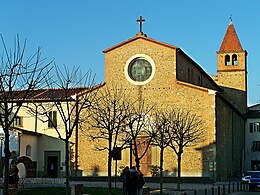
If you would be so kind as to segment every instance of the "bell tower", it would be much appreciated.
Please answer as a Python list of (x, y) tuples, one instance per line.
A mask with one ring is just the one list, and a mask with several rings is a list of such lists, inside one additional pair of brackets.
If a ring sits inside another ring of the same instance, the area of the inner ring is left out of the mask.
[(238, 37), (231, 19), (229, 24), (225, 35), (219, 50), (217, 53), (218, 68), (217, 73), (217, 81), (220, 86), (224, 89), (223, 95), (242, 113), (246, 113), (247, 103), (247, 52), (242, 47)]

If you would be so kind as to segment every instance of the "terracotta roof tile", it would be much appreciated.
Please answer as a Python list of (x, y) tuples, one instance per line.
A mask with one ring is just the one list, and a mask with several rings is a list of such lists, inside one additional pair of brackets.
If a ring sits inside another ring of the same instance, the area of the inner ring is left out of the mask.
[[(11, 93), (6, 92), (9, 97), (8, 99), (11, 101), (17, 101), (21, 100), (25, 98), (26, 101), (33, 101), (38, 100), (36, 101), (49, 100), (55, 100), (53, 99), (60, 100), (65, 100), (67, 95), (68, 98), (74, 95), (80, 96), (83, 95), (91, 90), (90, 88), (86, 86), (81, 86), (83, 87), (79, 87), (69, 88), (67, 94), (64, 89), (60, 88), (55, 88), (41, 89), (31, 90), (26, 96), (27, 91), (25, 90), (16, 90)], [(104, 86), (105, 84), (106, 83), (102, 83), (95, 86), (93, 86), (92, 90), (95, 90), (100, 88)], [(0, 93), (0, 99), (4, 94), (2, 93)]]
[(227, 30), (222, 43), (219, 51), (241, 51), (243, 50), (238, 37), (233, 24), (232, 25), (232, 21), (231, 20), (228, 26)]

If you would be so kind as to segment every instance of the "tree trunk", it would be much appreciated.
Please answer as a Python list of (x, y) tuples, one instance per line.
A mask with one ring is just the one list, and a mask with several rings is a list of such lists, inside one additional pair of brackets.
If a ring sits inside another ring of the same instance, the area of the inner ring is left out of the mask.
[(179, 154), (181, 153), (177, 154), (178, 160), (177, 158), (178, 164), (178, 171), (177, 186), (177, 190), (180, 190), (180, 184), (181, 170), (181, 154)]
[(160, 157), (160, 195), (163, 195), (163, 160), (164, 152), (164, 148), (161, 148)]
[(135, 160), (136, 164), (136, 169), (139, 170), (140, 170), (140, 160), (137, 155)]
[(70, 168), (69, 163), (70, 165), (69, 156), (70, 153), (69, 148), (69, 143), (68, 139), (66, 139), (65, 144), (65, 152), (66, 150), (65, 154), (65, 158), (66, 170), (66, 195), (67, 195), (71, 194), (69, 193), (70, 191), (69, 176), (70, 171), (69, 170), (69, 166)]
[(112, 146), (112, 136), (113, 135), (109, 134), (109, 141), (108, 146), (109, 144), (108, 150), (109, 148), (108, 155), (108, 195), (111, 195), (112, 193), (112, 186), (111, 175), (112, 159), (112, 149), (113, 151)]
[(8, 190), (9, 178), (9, 163), (10, 155), (9, 138), (9, 129), (6, 129), (4, 130), (5, 134), (4, 151), (5, 156), (4, 161), (4, 182), (3, 193), (4, 195), (8, 194)]
[(112, 193), (112, 187), (111, 174), (111, 170), (112, 162), (111, 151), (109, 151), (108, 162), (108, 195), (111, 195)]

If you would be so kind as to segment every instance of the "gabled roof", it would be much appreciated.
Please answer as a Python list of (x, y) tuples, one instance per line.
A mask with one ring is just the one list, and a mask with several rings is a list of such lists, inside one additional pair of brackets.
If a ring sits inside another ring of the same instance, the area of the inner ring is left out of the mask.
[(178, 47), (162, 42), (156, 40), (148, 37), (144, 34), (140, 32), (138, 34), (131, 38), (125, 41), (111, 47), (103, 51), (105, 53), (106, 53), (122, 46), (129, 43), (139, 39), (142, 39), (156, 44), (170, 48), (175, 49), (178, 51), (176, 52), (180, 52), (186, 56), (186, 58), (190, 59), (195, 66), (211, 81), (218, 91), (222, 91), (222, 90), (210, 76), (202, 69), (200, 65), (199, 65), (192, 59), (182, 50)]
[(219, 51), (221, 52), (234, 51), (243, 51), (243, 50), (238, 37), (233, 24), (231, 19), (229, 24), (225, 35)]
[[(86, 86), (77, 87), (69, 88), (67, 92), (62, 88), (54, 88), (40, 89), (32, 90), (28, 92), (25, 90), (20, 90), (12, 91), (12, 94), (5, 93), (10, 96), (8, 99), (15, 102), (20, 100), (25, 101), (40, 101), (59, 100), (66, 100), (66, 98), (70, 98), (73, 96), (78, 96), (78, 97), (87, 93), (94, 90), (98, 89), (106, 84), (102, 83), (90, 88)], [(2, 95), (3, 97), (3, 93), (0, 93), (0, 99)], [(28, 93), (28, 95), (25, 94)], [(26, 98), (25, 99), (25, 100), (22, 99)]]
[(253, 105), (249, 107), (248, 108), (247, 113), (246, 114), (247, 118), (260, 118), (260, 104), (256, 104), (254, 105)]
[[(50, 99), (48, 98), (63, 99), (67, 97), (65, 96), (71, 96), (83, 91), (87, 90), (89, 88), (85, 87), (80, 87), (76, 88), (69, 88), (67, 93), (65, 90), (61, 88), (57, 88), (51, 89), (53, 88), (47, 89), (43, 89), (30, 91), (30, 92), (27, 97), (29, 97), (26, 99)], [(26, 91), (15, 91), (13, 92), (15, 96), (15, 97), (19, 98), (20, 97), (24, 97), (24, 93), (26, 93)]]
[(251, 110), (255, 110), (260, 111), (260, 104), (259, 103), (254, 105), (253, 105), (249, 107), (248, 108), (249, 112)]
[(13, 126), (13, 127), (10, 128), (18, 132), (19, 133), (27, 134), (28, 135), (41, 136), (44, 134), (40, 133), (34, 131), (28, 130), (21, 128)]
[(131, 38), (127, 40), (113, 46), (104, 50), (103, 49), (103, 53), (106, 53), (112, 50), (120, 47), (124, 45), (139, 39), (147, 40), (147, 41), (155, 43), (159, 45), (160, 45), (171, 48), (175, 49), (179, 48), (178, 47), (162, 42), (158, 41), (148, 37), (145, 34), (139, 33), (138, 34)]

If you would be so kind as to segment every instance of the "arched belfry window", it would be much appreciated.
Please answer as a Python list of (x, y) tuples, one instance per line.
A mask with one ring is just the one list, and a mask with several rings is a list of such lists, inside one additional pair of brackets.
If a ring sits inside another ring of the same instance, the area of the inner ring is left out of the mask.
[(233, 54), (232, 57), (232, 65), (236, 65), (234, 66), (238, 65), (237, 55), (235, 54)]
[(26, 156), (31, 156), (31, 147), (32, 146), (28, 145), (26, 147)]
[(230, 65), (230, 57), (231, 56), (227, 55), (225, 57), (225, 65), (228, 66)]

